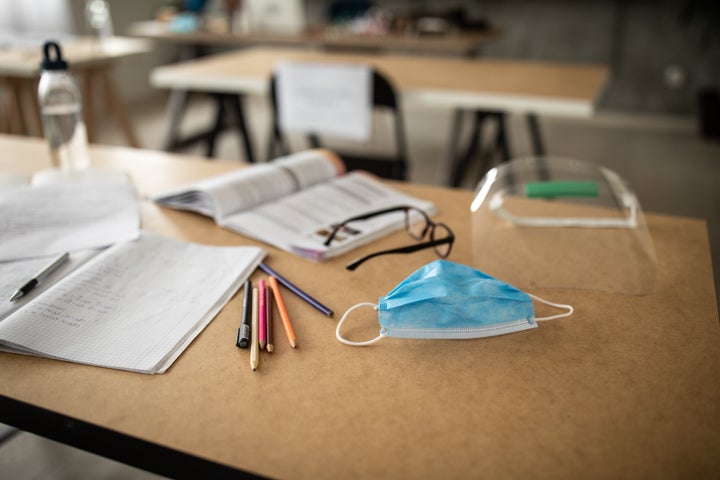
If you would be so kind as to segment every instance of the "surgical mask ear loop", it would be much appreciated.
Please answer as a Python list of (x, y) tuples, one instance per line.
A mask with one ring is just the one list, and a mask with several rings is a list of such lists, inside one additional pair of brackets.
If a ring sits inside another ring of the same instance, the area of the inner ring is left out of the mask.
[(529, 296), (535, 300), (545, 304), (556, 308), (568, 310), (566, 313), (559, 314), (547, 317), (539, 318), (535, 318), (536, 321), (545, 321), (550, 320), (567, 317), (573, 314), (574, 309), (571, 305), (555, 303), (545, 300), (535, 295), (527, 293)]
[(371, 307), (375, 310), (379, 309), (377, 305), (369, 302), (362, 302), (351, 307), (346, 311), (338, 323), (336, 330), (336, 337), (341, 343), (352, 346), (365, 346), (370, 345), (376, 342), (387, 335), (381, 330), (380, 334), (375, 338), (368, 341), (362, 342), (356, 342), (350, 341), (342, 337), (340, 333), (341, 328), (344, 322), (350, 313), (354, 310), (360, 307), (367, 306)]

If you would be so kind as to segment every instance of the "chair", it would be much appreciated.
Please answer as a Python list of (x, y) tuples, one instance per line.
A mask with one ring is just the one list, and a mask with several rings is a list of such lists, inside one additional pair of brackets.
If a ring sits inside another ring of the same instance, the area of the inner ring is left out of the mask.
[[(389, 110), (394, 120), (395, 154), (387, 156), (363, 156), (336, 152), (343, 160), (348, 170), (366, 170), (384, 178), (400, 180), (407, 180), (407, 147), (403, 120), (395, 89), (392, 85), (380, 72), (372, 70), (372, 100), (373, 110)], [(270, 94), (272, 110), (272, 128), (268, 150), (268, 159), (274, 159), (278, 154), (285, 155), (290, 154), (290, 148), (280, 128), (276, 92), (276, 75), (273, 75), (270, 81)], [(307, 133), (307, 140), (312, 148), (323, 148), (318, 132)]]

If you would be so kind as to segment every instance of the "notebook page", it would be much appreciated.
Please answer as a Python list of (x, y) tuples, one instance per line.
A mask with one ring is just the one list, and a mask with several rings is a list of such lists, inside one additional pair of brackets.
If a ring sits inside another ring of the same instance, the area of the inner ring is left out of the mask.
[(36, 274), (52, 260), (55, 256), (36, 258), (25, 260), (0, 262), (0, 321), (5, 318), (25, 304), (30, 302), (44, 291), (91, 258), (98, 254), (101, 250), (89, 250), (72, 253), (69, 260), (24, 296), (12, 302), (9, 299), (16, 290)]
[(149, 373), (163, 372), (169, 358), (177, 358), (177, 348), (186, 346), (213, 317), (264, 257), (265, 252), (257, 247), (216, 247), (191, 244), (143, 232), (137, 241), (124, 242), (111, 247), (44, 293), (33, 302), (24, 306), (0, 324), (0, 338), (6, 345), (40, 355), (82, 363)]
[(111, 182), (75, 182), (69, 183), (32, 186), (23, 185), (0, 190), (0, 261), (52, 255), (84, 249), (102, 247), (116, 242), (138, 238), (140, 223), (139, 206), (133, 186)]

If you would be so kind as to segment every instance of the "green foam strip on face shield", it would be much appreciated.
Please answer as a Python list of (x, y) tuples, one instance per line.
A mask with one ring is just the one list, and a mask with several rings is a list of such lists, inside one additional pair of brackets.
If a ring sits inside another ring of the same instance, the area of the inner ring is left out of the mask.
[(525, 185), (525, 194), (527, 198), (573, 197), (598, 197), (599, 193), (599, 188), (597, 182), (589, 181), (550, 181), (546, 182), (541, 182), (529, 183)]

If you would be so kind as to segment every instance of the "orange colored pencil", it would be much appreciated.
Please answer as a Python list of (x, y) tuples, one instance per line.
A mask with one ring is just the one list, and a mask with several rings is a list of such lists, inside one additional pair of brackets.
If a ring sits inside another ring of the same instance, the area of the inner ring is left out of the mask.
[(269, 284), (273, 292), (274, 300), (280, 315), (282, 324), (288, 338), (290, 345), (295, 349), (297, 345), (296, 337), (280, 292), (278, 282), (274, 276), (269, 276), (268, 279)]

